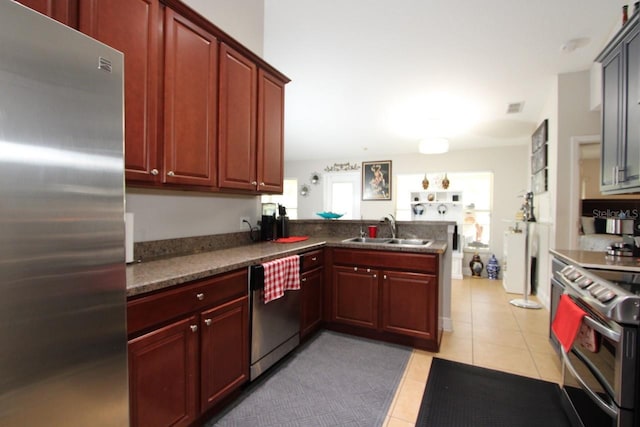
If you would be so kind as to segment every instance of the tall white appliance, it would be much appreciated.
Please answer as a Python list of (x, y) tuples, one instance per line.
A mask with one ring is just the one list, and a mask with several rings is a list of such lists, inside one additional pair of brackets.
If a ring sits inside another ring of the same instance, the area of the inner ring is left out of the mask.
[(125, 426), (129, 424), (128, 408), (123, 147), (123, 56), (118, 52), (48, 18), (9, 0), (0, 0), (0, 344), (0, 423), (3, 427), (44, 426)]

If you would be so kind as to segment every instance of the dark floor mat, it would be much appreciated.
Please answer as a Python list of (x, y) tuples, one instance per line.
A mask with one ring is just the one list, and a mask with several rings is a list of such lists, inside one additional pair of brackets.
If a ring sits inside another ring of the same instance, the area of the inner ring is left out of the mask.
[(471, 426), (514, 427), (570, 427), (570, 423), (561, 405), (559, 386), (554, 383), (436, 358), (434, 358), (430, 371), (416, 426), (425, 427)]

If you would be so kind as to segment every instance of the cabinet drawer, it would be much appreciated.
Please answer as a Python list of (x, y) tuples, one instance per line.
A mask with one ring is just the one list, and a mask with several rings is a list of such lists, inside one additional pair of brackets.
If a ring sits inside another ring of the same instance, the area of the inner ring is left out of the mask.
[(322, 266), (324, 261), (324, 256), (323, 258), (324, 250), (316, 250), (300, 254), (301, 271), (309, 271), (319, 266)]
[(333, 264), (339, 264), (372, 267), (431, 273), (438, 273), (438, 259), (437, 255), (431, 254), (420, 254), (416, 253), (364, 250), (342, 249), (333, 249)]
[(232, 272), (197, 281), (178, 287), (127, 301), (127, 325), (128, 333), (131, 334), (160, 323), (165, 322), (179, 316), (229, 301), (248, 294), (248, 274), (246, 268)]

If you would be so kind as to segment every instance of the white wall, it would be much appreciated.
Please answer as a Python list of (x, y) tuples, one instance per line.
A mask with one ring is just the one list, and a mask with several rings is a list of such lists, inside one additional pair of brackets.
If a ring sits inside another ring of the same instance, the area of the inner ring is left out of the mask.
[[(522, 198), (518, 196), (528, 188), (528, 174), (526, 166), (529, 162), (529, 146), (509, 146), (506, 147), (456, 151), (438, 155), (425, 155), (417, 153), (413, 155), (389, 155), (374, 159), (332, 159), (289, 162), (285, 163), (285, 178), (298, 178), (299, 185), (309, 182), (310, 175), (314, 172), (324, 173), (325, 167), (347, 162), (361, 165), (361, 161), (392, 160), (392, 175), (405, 174), (443, 173), (489, 171), (494, 173), (494, 186), (491, 234), (491, 251), (501, 258), (503, 250), (503, 233), (511, 224), (503, 220), (514, 220), (516, 212), (520, 209)], [(311, 191), (308, 197), (298, 197), (298, 218), (319, 218), (314, 214), (323, 210), (323, 180), (317, 185), (310, 185)], [(395, 210), (396, 188), (392, 188), (392, 201), (363, 201), (361, 205), (362, 218), (370, 220), (376, 220)], [(455, 183), (451, 183), (451, 189), (455, 189)]]
[[(249, 217), (255, 226), (260, 210), (259, 196), (229, 196), (190, 192), (174, 192), (154, 190), (140, 190), (126, 187), (126, 210), (135, 214), (134, 225), (134, 242), (215, 234), (222, 234), (241, 230), (239, 220), (240, 216)], [(261, 56), (263, 51), (264, 0), (244, 0), (240, 2), (233, 0), (184, 0), (185, 3), (255, 53)]]
[(541, 224), (534, 239), (537, 246), (533, 250), (538, 257), (538, 297), (548, 307), (550, 294), (550, 258), (548, 252), (551, 248), (565, 249), (570, 248), (569, 227), (575, 226), (569, 219), (571, 170), (570, 146), (572, 137), (600, 134), (600, 114), (590, 110), (590, 72), (585, 71), (561, 74), (556, 77), (550, 86), (548, 99), (539, 120), (549, 119), (548, 157), (549, 177), (549, 191), (537, 196), (538, 204), (536, 215)]
[(263, 53), (264, 27), (264, 0), (183, 0), (183, 2), (202, 15), (221, 29), (255, 53), (261, 57)]

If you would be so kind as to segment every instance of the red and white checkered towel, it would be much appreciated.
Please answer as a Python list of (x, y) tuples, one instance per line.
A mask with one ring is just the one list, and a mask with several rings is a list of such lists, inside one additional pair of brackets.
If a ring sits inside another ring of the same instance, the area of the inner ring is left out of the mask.
[(264, 304), (279, 298), (283, 296), (285, 290), (300, 290), (300, 258), (297, 254), (289, 257), (282, 258), (262, 264), (264, 269)]

